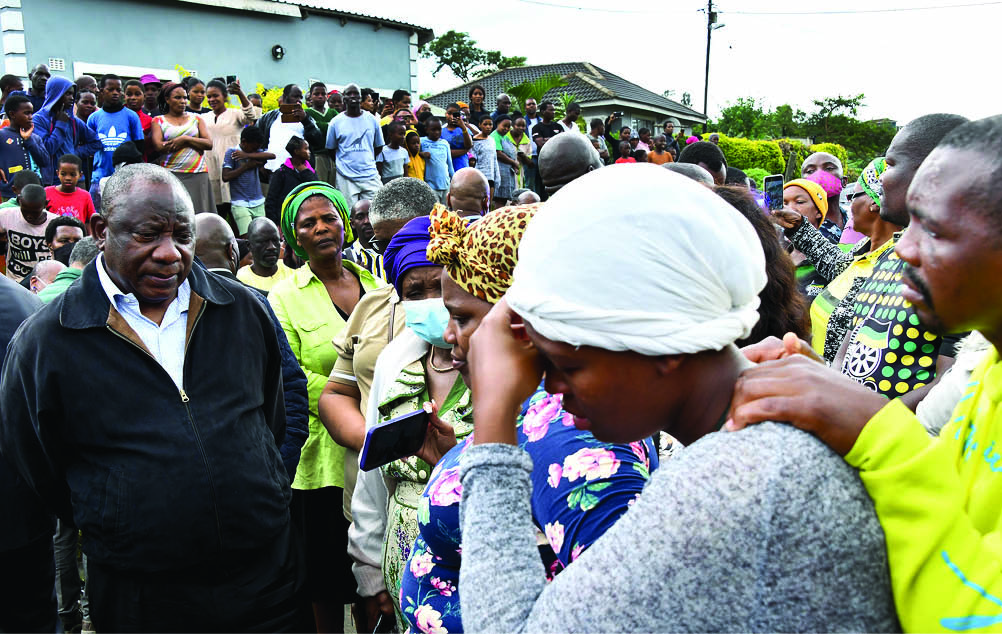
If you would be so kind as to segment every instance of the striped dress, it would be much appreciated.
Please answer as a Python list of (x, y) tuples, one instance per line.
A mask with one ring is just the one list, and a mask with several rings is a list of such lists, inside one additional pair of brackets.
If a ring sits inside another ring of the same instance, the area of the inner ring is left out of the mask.
[[(159, 164), (163, 167), (174, 172), (187, 173), (199, 173), (208, 171), (204, 155), (189, 147), (186, 147), (176, 152), (160, 155)], [(199, 137), (198, 119), (196, 115), (188, 113), (185, 122), (180, 125), (171, 124), (162, 114), (154, 119), (160, 126), (163, 131), (163, 138), (165, 142), (182, 136)]]

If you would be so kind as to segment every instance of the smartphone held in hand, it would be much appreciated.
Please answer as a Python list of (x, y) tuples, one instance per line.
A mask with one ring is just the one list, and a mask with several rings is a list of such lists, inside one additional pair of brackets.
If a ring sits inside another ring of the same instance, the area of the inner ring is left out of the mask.
[(393, 419), (375, 426), (367, 431), (360, 458), (360, 470), (370, 471), (398, 459), (413, 455), (420, 450), (424, 441), (429, 422), (429, 414), (422, 409)]

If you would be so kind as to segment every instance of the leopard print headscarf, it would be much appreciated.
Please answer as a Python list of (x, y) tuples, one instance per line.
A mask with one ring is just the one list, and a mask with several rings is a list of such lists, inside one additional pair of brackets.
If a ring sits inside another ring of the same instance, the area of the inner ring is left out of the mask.
[(443, 265), (451, 278), (462, 288), (479, 299), (495, 304), (499, 301), (511, 285), (513, 271), (517, 262), (518, 245), (529, 222), (540, 207), (541, 203), (512, 206), (496, 210), (468, 225), (466, 219), (440, 205), (431, 212), (430, 239), (426, 254), (429, 261)]

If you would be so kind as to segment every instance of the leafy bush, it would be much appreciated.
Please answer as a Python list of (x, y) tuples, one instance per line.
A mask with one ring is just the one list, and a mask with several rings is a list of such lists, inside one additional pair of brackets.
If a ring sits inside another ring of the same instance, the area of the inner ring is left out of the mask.
[(262, 98), (262, 111), (266, 112), (277, 109), (279, 105), (278, 101), (281, 96), (283, 88), (279, 86), (274, 86), (270, 88), (266, 88), (263, 84), (257, 82), (255, 90)]
[(743, 170), (749, 178), (751, 178), (755, 183), (756, 189), (761, 191), (764, 186), (764, 178), (771, 174), (768, 170), (756, 167)]
[(736, 137), (729, 137), (721, 134), (719, 145), (724, 154), (728, 165), (744, 170), (757, 167), (767, 170), (769, 174), (782, 172), (785, 165), (784, 155), (776, 141), (752, 140)]

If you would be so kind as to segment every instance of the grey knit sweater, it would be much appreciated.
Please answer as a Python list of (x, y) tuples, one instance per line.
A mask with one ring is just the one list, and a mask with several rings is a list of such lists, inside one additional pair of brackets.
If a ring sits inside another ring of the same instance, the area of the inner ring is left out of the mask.
[(461, 606), (464, 629), (469, 632), (846, 631), (899, 631), (891, 595), (883, 535), (871, 502), (856, 473), (842, 459), (812, 437), (789, 426), (766, 423), (735, 433), (712, 433), (687, 448), (657, 470), (634, 506), (580, 558), (548, 584), (536, 545), (530, 507), (532, 460), (518, 447), (496, 444), (472, 446), (463, 456)]

